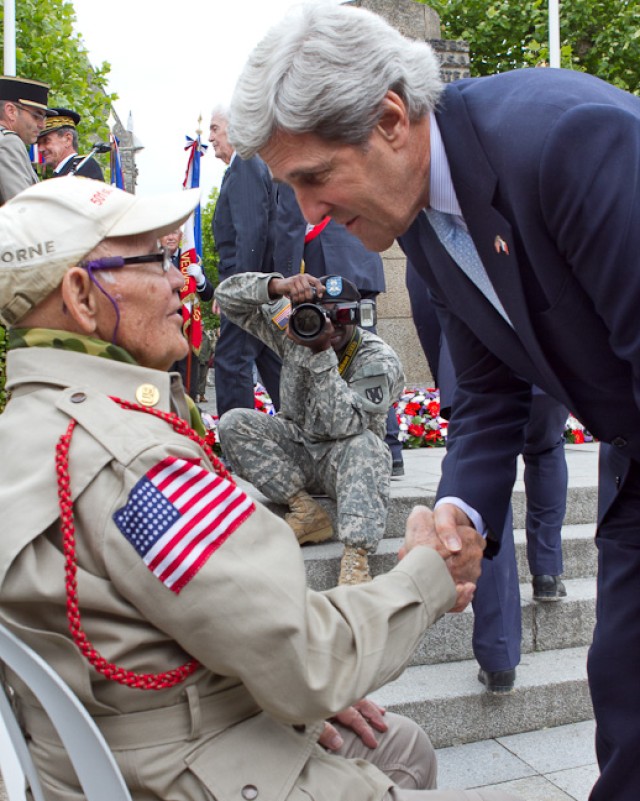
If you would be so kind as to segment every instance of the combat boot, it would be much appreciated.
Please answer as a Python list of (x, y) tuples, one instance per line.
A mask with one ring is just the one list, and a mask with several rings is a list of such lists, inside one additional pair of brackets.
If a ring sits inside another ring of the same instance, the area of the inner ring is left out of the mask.
[(338, 585), (355, 585), (372, 581), (369, 569), (367, 552), (363, 549), (345, 545), (344, 553), (341, 562), (340, 577), (339, 575)]
[(330, 517), (320, 505), (306, 492), (302, 490), (295, 495), (289, 502), (290, 512), (285, 515), (285, 520), (293, 530), (300, 545), (307, 543), (319, 543), (331, 538), (333, 531)]

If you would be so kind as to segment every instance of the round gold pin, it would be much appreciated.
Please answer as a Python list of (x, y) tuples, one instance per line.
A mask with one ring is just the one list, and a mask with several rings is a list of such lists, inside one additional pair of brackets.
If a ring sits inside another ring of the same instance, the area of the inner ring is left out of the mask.
[(157, 387), (152, 384), (142, 384), (136, 389), (135, 396), (138, 403), (143, 406), (148, 407), (153, 407), (157, 405), (160, 399), (160, 393)]

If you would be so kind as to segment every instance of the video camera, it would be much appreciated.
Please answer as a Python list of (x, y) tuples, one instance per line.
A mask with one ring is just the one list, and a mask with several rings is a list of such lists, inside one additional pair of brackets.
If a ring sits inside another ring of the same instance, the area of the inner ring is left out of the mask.
[(318, 300), (314, 302), (305, 302), (294, 307), (289, 318), (289, 328), (300, 340), (311, 341), (317, 338), (323, 332), (327, 318), (335, 325), (357, 325), (363, 328), (373, 328), (376, 323), (376, 305), (373, 299), (363, 299), (358, 301), (336, 302), (329, 306)]

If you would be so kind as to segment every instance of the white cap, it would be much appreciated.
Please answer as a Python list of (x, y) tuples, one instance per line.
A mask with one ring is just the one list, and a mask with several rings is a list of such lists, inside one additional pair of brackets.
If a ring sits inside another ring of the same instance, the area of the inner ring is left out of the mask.
[(156, 232), (159, 237), (173, 230), (186, 220), (199, 202), (199, 190), (195, 189), (150, 197), (139, 197), (101, 182), (78, 176), (67, 176), (43, 181), (21, 192), (0, 208), (0, 321), (9, 326), (15, 325), (34, 307), (59, 286), (66, 271), (78, 263), (104, 239)]

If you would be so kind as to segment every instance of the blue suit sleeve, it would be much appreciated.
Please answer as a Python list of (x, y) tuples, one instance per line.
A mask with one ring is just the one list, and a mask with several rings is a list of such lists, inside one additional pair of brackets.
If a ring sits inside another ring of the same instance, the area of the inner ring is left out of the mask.
[(275, 271), (280, 273), (285, 277), (289, 277), (300, 272), (304, 249), (304, 240), (307, 224), (297, 202), (293, 189), (285, 184), (276, 184), (276, 229), (274, 255)]
[[(264, 164), (255, 158), (245, 161), (237, 158), (239, 162), (233, 174), (228, 194), (230, 216), (235, 230), (235, 260), (236, 272), (258, 272), (262, 271), (268, 249), (271, 245), (270, 240), (270, 229), (274, 199), (272, 195), (272, 184)], [(273, 268), (270, 263), (269, 272)]]

